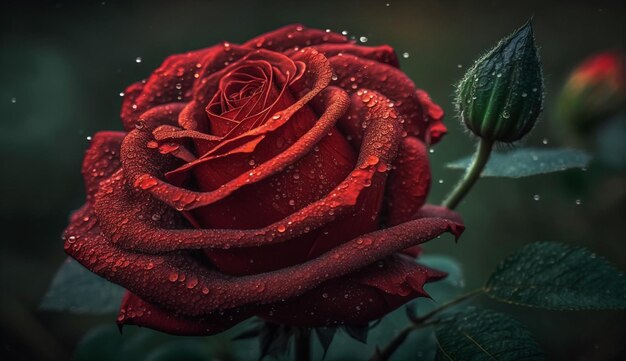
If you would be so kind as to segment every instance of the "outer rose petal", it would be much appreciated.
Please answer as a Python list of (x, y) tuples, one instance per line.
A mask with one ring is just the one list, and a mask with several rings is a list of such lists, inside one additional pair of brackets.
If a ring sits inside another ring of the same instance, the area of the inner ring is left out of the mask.
[(84, 178), (88, 202), (92, 201), (93, 197), (98, 190), (100, 181), (107, 178), (117, 170), (120, 166), (119, 153), (121, 144), (124, 137), (125, 133), (121, 132), (106, 131), (95, 133), (83, 160), (82, 169), (83, 178)]
[(405, 73), (389, 65), (347, 54), (334, 56), (329, 59), (337, 75), (337, 79), (333, 84), (341, 87), (347, 91), (352, 92), (360, 88), (368, 88), (380, 92), (392, 101), (406, 119), (404, 126), (406, 131), (424, 141), (437, 141), (445, 132), (445, 128), (440, 121), (443, 114), (440, 108), (430, 100), (423, 91), (416, 91), (414, 84)]
[(445, 277), (445, 273), (433, 270), (415, 263), (402, 256), (393, 256), (365, 268), (353, 274), (329, 281), (317, 288), (300, 296), (287, 301), (271, 305), (263, 317), (271, 321), (284, 324), (309, 327), (316, 327), (345, 324), (356, 325), (365, 325), (370, 321), (377, 319), (390, 312), (414, 298), (421, 296), (429, 297), (423, 288), (425, 283), (434, 281)]
[(150, 328), (171, 334), (191, 336), (211, 335), (219, 333), (232, 327), (238, 323), (252, 316), (249, 312), (238, 310), (227, 315), (225, 314), (201, 318), (186, 318), (175, 315), (147, 302), (130, 292), (126, 292), (121, 305), (117, 320), (120, 329), (125, 325), (136, 325)]
[(457, 212), (449, 209), (449, 208), (441, 206), (429, 204), (425, 204), (411, 219), (416, 219), (434, 217), (447, 219), (460, 224), (464, 223), (461, 215)]
[[(326, 43), (313, 46), (327, 57), (330, 57), (341, 54), (349, 54), (357, 56), (361, 58), (370, 59), (393, 66), (397, 68), (399, 66), (397, 57), (393, 48), (387, 45), (375, 46), (362, 46), (351, 43), (341, 44), (335, 44)], [(298, 50), (287, 50), (287, 54), (295, 53)]]
[(322, 43), (347, 43), (348, 39), (344, 36), (333, 32), (327, 32), (317, 29), (310, 29), (298, 24), (292, 24), (256, 37), (243, 44), (243, 46), (251, 48), (263, 48), (275, 51), (282, 51), (296, 47), (301, 48)]
[(442, 121), (444, 113), (441, 107), (433, 102), (425, 91), (418, 89), (416, 94), (424, 110), (427, 123), (427, 133), (425, 141), (428, 144), (437, 144), (446, 133), (447, 129)]
[(424, 203), (430, 187), (431, 177), (426, 145), (415, 137), (408, 136), (402, 140), (398, 156), (394, 163), (394, 168), (391, 172), (386, 194), (388, 195), (387, 203), (388, 225), (395, 225), (409, 220), (421, 207)]

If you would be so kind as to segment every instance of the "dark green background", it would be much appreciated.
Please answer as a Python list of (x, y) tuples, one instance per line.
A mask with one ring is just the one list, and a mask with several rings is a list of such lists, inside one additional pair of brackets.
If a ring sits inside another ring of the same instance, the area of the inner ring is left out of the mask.
[[(533, 16), (546, 79), (546, 110), (534, 132), (521, 144), (548, 147), (570, 142), (556, 131), (550, 112), (563, 80), (574, 65), (588, 55), (606, 49), (625, 48), (626, 9), (623, 1), (565, 2), (558, 4), (542, 1), (371, 1), (225, 1), (164, 1), (2, 2), (1, 19), (0, 154), (1, 279), (0, 330), (2, 359), (17, 360), (41, 359), (58, 360), (68, 358), (80, 336), (96, 323), (113, 322), (113, 317), (95, 317), (37, 312), (37, 306), (57, 266), (65, 258), (60, 237), (70, 211), (80, 206), (84, 198), (79, 166), (88, 143), (86, 137), (101, 129), (121, 129), (119, 93), (125, 86), (148, 75), (169, 54), (208, 46), (222, 40), (240, 42), (277, 27), (298, 21), (310, 27), (328, 28), (370, 38), (367, 44), (391, 44), (399, 54), (407, 51), (411, 57), (400, 59), (402, 68), (446, 110), (449, 133), (431, 156), (434, 179), (430, 201), (438, 203), (460, 174), (442, 168), (445, 163), (468, 154), (474, 143), (454, 117), (451, 103), (454, 85), (470, 63), (494, 43)], [(624, 171), (594, 162), (587, 172), (578, 170), (517, 180), (483, 179), (459, 209), (466, 219), (467, 232), (456, 246), (448, 238), (434, 241), (426, 247), (427, 251), (452, 255), (462, 263), (469, 289), (481, 284), (499, 260), (528, 241), (546, 240), (585, 245), (626, 270), (625, 207), (626, 185)], [(626, 314), (622, 312), (552, 312), (497, 306), (486, 300), (486, 304), (511, 312), (534, 331), (551, 358), (570, 360), (611, 360), (624, 355)]]

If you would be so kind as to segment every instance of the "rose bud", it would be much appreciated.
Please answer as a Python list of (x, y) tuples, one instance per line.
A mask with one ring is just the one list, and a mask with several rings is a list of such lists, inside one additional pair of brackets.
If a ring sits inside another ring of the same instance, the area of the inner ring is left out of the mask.
[(543, 82), (542, 69), (534, 39), (532, 25), (530, 21), (513, 33), (503, 39), (492, 49), (476, 61), (464, 76), (457, 88), (456, 105), (463, 123), (476, 135), (487, 142), (513, 142), (522, 138), (532, 129), (543, 107)]
[(389, 46), (361, 47), (340, 34), (293, 25), (260, 36), (240, 45), (227, 43), (170, 57), (145, 80), (126, 88), (121, 113), (124, 131), (96, 133), (82, 165), (87, 192), (86, 204), (73, 215), (64, 236), (66, 252), (90, 270), (128, 290), (118, 317), (119, 325), (134, 324), (176, 334), (203, 335), (219, 333), (252, 316), (291, 326), (366, 325), (414, 298), (428, 296), (422, 286), (446, 275), (419, 264), (404, 251), (448, 231), (458, 235), (463, 227), (456, 212), (424, 204), (431, 180), (426, 145), (436, 143), (445, 132), (441, 109), (399, 69), (395, 53)]
[(586, 60), (573, 71), (567, 80), (558, 99), (557, 116), (567, 128), (579, 133), (587, 132), (616, 113), (626, 103), (626, 79), (623, 54), (616, 52), (605, 52), (593, 56)]

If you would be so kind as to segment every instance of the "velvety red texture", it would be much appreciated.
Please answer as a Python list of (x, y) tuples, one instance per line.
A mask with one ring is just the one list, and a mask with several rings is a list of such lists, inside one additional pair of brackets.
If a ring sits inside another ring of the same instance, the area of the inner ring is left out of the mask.
[(458, 236), (463, 228), (461, 218), (453, 211), (424, 205), (431, 180), (426, 148), (440, 139), (445, 132), (442, 110), (399, 69), (394, 50), (388, 46), (368, 47), (356, 45), (340, 34), (293, 25), (259, 36), (242, 45), (228, 43), (169, 57), (149, 78), (130, 86), (125, 92), (121, 115), (125, 132), (97, 132), (84, 159), (83, 168), (88, 202), (73, 215), (64, 236), (66, 252), (93, 272), (128, 289), (117, 322), (144, 326), (176, 334), (214, 334), (254, 315), (293, 326), (362, 325), (380, 317), (416, 297), (427, 295), (422, 286), (446, 275), (415, 263), (416, 246), (449, 231)]

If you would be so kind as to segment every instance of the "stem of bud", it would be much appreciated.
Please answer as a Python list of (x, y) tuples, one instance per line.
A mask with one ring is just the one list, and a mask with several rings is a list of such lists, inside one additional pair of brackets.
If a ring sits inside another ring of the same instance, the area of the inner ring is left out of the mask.
[(478, 179), (482, 171), (489, 159), (493, 146), (494, 142), (483, 139), (480, 139), (477, 150), (471, 165), (467, 170), (464, 176), (457, 184), (453, 190), (444, 201), (442, 205), (450, 209), (454, 209), (463, 199)]

